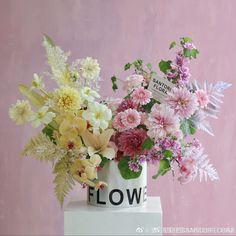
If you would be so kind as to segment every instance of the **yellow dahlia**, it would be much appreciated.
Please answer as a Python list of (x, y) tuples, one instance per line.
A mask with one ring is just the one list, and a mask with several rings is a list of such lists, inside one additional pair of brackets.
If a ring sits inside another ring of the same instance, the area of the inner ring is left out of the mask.
[(78, 90), (77, 89), (66, 86), (63, 86), (61, 87), (55, 91), (53, 98), (54, 103), (54, 107), (58, 112), (65, 113), (70, 112), (74, 112), (81, 108), (81, 104), (82, 102), (80, 94)]

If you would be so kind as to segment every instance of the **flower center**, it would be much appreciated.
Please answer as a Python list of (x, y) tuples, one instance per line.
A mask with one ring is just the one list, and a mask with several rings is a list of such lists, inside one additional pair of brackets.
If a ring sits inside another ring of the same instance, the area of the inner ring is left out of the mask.
[(73, 149), (75, 145), (74, 144), (73, 142), (69, 141), (67, 147), (68, 145), (68, 149)]
[(70, 107), (71, 107), (72, 103), (73, 102), (71, 97), (67, 95), (63, 96), (58, 100), (58, 105), (63, 108), (66, 109)]
[(129, 123), (132, 123), (136, 120), (135, 119), (133, 116), (129, 116), (128, 115), (127, 120)]
[(95, 118), (98, 120), (100, 120), (102, 117), (102, 113), (100, 112), (98, 112), (95, 114)]

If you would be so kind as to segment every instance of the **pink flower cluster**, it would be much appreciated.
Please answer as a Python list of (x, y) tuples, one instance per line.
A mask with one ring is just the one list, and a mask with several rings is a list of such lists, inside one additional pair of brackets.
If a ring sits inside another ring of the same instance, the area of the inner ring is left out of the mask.
[(146, 105), (150, 102), (152, 97), (152, 93), (148, 90), (142, 87), (141, 87), (134, 89), (129, 98), (123, 99), (123, 100), (118, 107), (116, 111), (117, 114), (115, 116), (113, 120), (113, 127), (119, 131), (122, 131), (132, 129), (144, 123), (146, 119), (146, 113), (143, 112), (142, 105)]
[[(183, 55), (181, 51), (177, 53), (175, 60), (171, 65), (171, 69), (167, 71), (167, 78), (174, 80), (178, 79), (178, 84), (184, 85), (185, 84), (189, 82), (190, 76), (189, 69), (187, 66), (187, 65), (189, 62), (189, 58), (187, 58)], [(190, 49), (191, 45), (189, 44), (187, 44), (185, 45), (187, 49)]]
[[(193, 58), (196, 58), (198, 51), (190, 38), (185, 37), (180, 40), (181, 51), (178, 50), (173, 61), (166, 61), (162, 60), (159, 64), (160, 69), (164, 74), (164, 80), (157, 79), (156, 74), (151, 64), (144, 65), (142, 60), (138, 60), (131, 63), (126, 64), (125, 69), (134, 68), (136, 73), (126, 78), (124, 85), (128, 93), (124, 99), (118, 104), (116, 104), (113, 114), (114, 119), (112, 125), (116, 132), (114, 136), (113, 140), (117, 148), (117, 153), (116, 160), (119, 161), (123, 158), (127, 158), (128, 167), (130, 171), (139, 173), (142, 168), (139, 166), (145, 163), (158, 165), (158, 171), (154, 178), (165, 173), (170, 170), (174, 171), (177, 166), (178, 170), (180, 183), (186, 183), (194, 179), (197, 174), (207, 176), (213, 180), (217, 180), (218, 176), (216, 171), (208, 161), (198, 140), (187, 141), (190, 135), (194, 135), (198, 128), (211, 134), (213, 133), (206, 117), (215, 117), (221, 102), (222, 91), (231, 85), (221, 82), (214, 85), (209, 85), (205, 82), (203, 86), (196, 82), (189, 82), (190, 76), (188, 64)], [(174, 42), (170, 46), (171, 49), (179, 44)]]

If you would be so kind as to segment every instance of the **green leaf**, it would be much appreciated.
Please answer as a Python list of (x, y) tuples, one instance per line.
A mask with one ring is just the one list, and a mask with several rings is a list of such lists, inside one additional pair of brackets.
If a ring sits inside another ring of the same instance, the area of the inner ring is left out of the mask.
[(123, 156), (119, 162), (118, 167), (120, 171), (121, 175), (124, 179), (135, 179), (139, 177), (142, 171), (142, 167), (140, 164), (140, 171), (138, 172), (131, 171), (129, 168), (128, 163), (130, 161), (130, 157), (124, 156)]
[(105, 164), (109, 162), (109, 159), (105, 158), (107, 157), (101, 156), (102, 162), (101, 160), (100, 167), (104, 167)]
[(137, 70), (141, 70), (143, 62), (141, 59), (137, 59), (137, 60), (133, 62), (133, 64)]
[(159, 167), (158, 171), (156, 175), (152, 176), (153, 179), (157, 179), (158, 176), (162, 176), (167, 173), (170, 169), (170, 164), (169, 160), (165, 159), (161, 159), (163, 160), (160, 160)]
[(49, 139), (55, 143), (55, 139), (53, 137), (53, 133), (54, 129), (49, 125), (48, 125), (43, 128), (42, 133), (44, 133), (47, 137), (48, 135)]
[(125, 63), (124, 69), (125, 71), (130, 69), (132, 65), (131, 63), (127, 63), (126, 65)]
[(159, 67), (162, 72), (165, 73), (167, 72), (167, 70), (171, 69), (171, 61), (170, 60), (168, 61), (161, 60), (160, 64), (159, 62)]
[(182, 38), (181, 38), (184, 43), (188, 43), (192, 42), (192, 39), (189, 37), (184, 37)]
[(152, 64), (149, 63), (146, 65), (149, 70), (152, 70)]
[(199, 55), (199, 51), (196, 49), (192, 49), (191, 52), (191, 56), (194, 58), (198, 57), (197, 56), (198, 53)]
[(142, 106), (145, 110), (146, 112), (150, 113), (152, 108), (154, 104), (159, 103), (158, 101), (152, 98), (150, 102), (147, 104)]
[(196, 130), (196, 127), (194, 123), (191, 119), (184, 119), (181, 123), (180, 128), (182, 131), (184, 135), (191, 135), (195, 134)]
[(173, 154), (174, 153), (170, 150), (164, 150), (163, 154), (165, 158), (172, 158)]
[(154, 141), (150, 138), (148, 138), (143, 142), (142, 146), (142, 150), (146, 150), (144, 149), (149, 150), (153, 147), (154, 144)]
[(117, 83), (116, 83), (118, 78), (114, 75), (114, 76), (111, 77), (112, 85), (113, 92), (114, 91), (118, 89)]
[(184, 56), (187, 57), (191, 57), (191, 50), (186, 48), (184, 48)]
[(176, 42), (174, 41), (172, 41), (169, 47), (169, 49), (171, 49), (175, 47), (176, 46)]
[(143, 129), (147, 131), (147, 129), (146, 125), (142, 124), (141, 124), (137, 126), (137, 129)]

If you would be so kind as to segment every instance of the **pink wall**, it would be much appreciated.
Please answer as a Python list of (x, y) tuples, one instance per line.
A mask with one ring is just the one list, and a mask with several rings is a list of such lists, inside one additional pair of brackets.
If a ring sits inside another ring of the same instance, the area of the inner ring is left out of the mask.
[[(0, 133), (0, 234), (31, 234), (50, 235), (63, 233), (63, 213), (53, 195), (51, 168), (31, 159), (26, 160), (19, 157), (19, 153), (29, 137), (33, 135), (32, 129), (27, 126), (16, 127), (8, 118), (7, 112), (10, 104), (20, 97), (16, 87), (19, 82), (29, 83), (34, 72), (40, 72), (46, 69), (44, 53), (41, 46), (42, 34), (49, 33), (65, 50), (71, 50), (73, 58), (89, 55), (98, 59), (101, 63), (103, 80), (102, 91), (104, 95), (112, 95), (109, 78), (114, 73), (121, 76), (123, 65), (127, 62), (139, 57), (156, 64), (158, 60), (172, 56), (168, 51), (169, 42), (181, 36), (189, 36), (193, 38), (200, 51), (199, 59), (192, 63), (192, 77), (201, 81), (206, 80), (212, 81), (223, 80), (234, 83), (236, 76), (235, 64), (236, 42), (236, 0), (181, 0), (177, 1), (171, 0), (135, 0), (86, 0), (82, 1), (64, 0), (50, 0), (46, 1), (26, 0), (0, 0), (0, 71), (1, 75), (0, 96), (0, 112), (1, 116)], [(173, 182), (170, 175), (155, 182), (149, 178), (149, 195), (160, 195), (163, 205), (165, 226), (208, 227), (236, 227), (236, 153), (235, 149), (236, 131), (235, 87), (231, 87), (226, 93), (224, 106), (218, 120), (212, 122), (215, 132), (215, 138), (202, 133), (199, 135), (213, 163), (218, 169), (221, 179), (218, 183), (193, 183), (183, 186)], [(82, 199), (85, 195), (78, 188), (77, 192)]]

